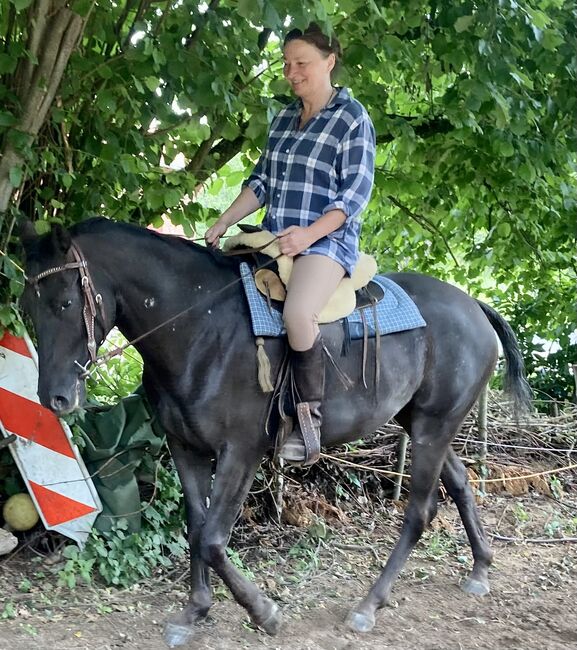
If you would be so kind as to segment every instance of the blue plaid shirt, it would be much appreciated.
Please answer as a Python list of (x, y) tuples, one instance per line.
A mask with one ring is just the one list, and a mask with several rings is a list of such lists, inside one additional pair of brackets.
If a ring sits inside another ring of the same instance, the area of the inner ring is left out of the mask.
[(272, 122), (266, 146), (253, 172), (244, 184), (252, 189), (261, 206), (267, 206), (262, 226), (271, 232), (277, 233), (292, 225), (306, 227), (327, 212), (338, 208), (346, 214), (346, 221), (340, 228), (317, 241), (301, 254), (323, 254), (339, 262), (350, 275), (358, 259), (358, 247), (361, 222), (359, 217), (369, 200), (373, 184), (375, 149), (375, 133), (373, 125), (364, 107), (350, 96), (347, 88), (341, 88), (329, 104), (308, 122), (302, 130), (298, 129), (302, 103), (298, 100), (281, 110)]

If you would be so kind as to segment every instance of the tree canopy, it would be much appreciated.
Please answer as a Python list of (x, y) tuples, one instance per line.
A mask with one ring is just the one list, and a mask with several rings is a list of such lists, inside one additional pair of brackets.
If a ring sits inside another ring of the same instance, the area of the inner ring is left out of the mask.
[[(143, 224), (158, 224), (164, 214), (192, 236), (197, 225), (217, 216), (197, 199), (207, 184), (214, 195), (239, 184), (256, 160), (273, 114), (292, 97), (282, 75), (280, 40), (289, 27), (305, 27), (311, 20), (336, 33), (345, 51), (341, 80), (366, 107), (376, 126), (378, 145), (375, 190), (364, 220), (363, 246), (378, 256), (381, 269), (414, 269), (444, 277), (492, 303), (510, 319), (529, 350), (535, 347), (534, 335), (559, 342), (564, 351), (560, 371), (568, 387), (567, 358), (569, 336), (575, 328), (574, 307), (575, 266), (574, 249), (576, 107), (575, 12), (573, 3), (563, 0), (309, 0), (115, 0), (11, 0), (0, 7), (0, 249), (19, 259), (14, 226), (23, 215), (33, 218), (40, 233), (55, 221), (67, 225), (96, 214)], [(10, 304), (21, 289), (19, 271), (2, 257), (4, 306), (0, 308), (0, 324), (8, 325), (15, 317)]]

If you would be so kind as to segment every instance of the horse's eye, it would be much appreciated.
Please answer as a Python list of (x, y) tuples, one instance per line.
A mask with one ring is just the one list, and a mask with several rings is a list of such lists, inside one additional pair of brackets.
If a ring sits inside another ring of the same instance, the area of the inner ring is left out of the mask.
[(66, 310), (72, 303), (72, 301), (70, 300), (66, 300), (66, 301), (62, 303), (61, 308), (62, 311)]

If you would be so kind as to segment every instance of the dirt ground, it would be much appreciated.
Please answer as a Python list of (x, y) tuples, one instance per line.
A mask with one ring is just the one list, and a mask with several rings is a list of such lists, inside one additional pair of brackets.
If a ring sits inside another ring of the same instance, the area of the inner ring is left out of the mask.
[[(514, 542), (494, 539), (495, 561), (491, 574), (492, 594), (483, 598), (466, 595), (457, 587), (471, 566), (469, 549), (453, 505), (441, 506), (437, 525), (425, 535), (397, 583), (392, 605), (380, 611), (375, 629), (365, 636), (350, 632), (343, 623), (347, 612), (366, 592), (395, 541), (402, 516), (391, 507), (376, 519), (363, 511), (346, 521), (306, 530), (295, 528), (255, 530), (238, 547), (238, 561), (253, 571), (256, 581), (281, 605), (286, 620), (279, 636), (271, 638), (252, 627), (242, 609), (228, 598), (223, 586), (215, 580), (216, 603), (188, 650), (222, 650), (262, 648), (278, 650), (470, 650), (474, 649), (565, 650), (577, 647), (577, 543), (530, 543), (527, 539), (548, 539), (552, 535), (576, 538), (577, 514), (575, 499), (561, 506), (544, 497), (491, 497), (482, 508), (482, 517), (489, 533), (526, 540)], [(162, 626), (167, 614), (180, 608), (186, 597), (186, 566), (127, 590), (120, 591), (96, 586), (81, 586), (72, 591), (58, 586), (51, 572), (42, 568), (42, 558), (33, 561), (22, 554), (1, 561), (0, 650), (110, 650), (114, 649), (163, 650)]]

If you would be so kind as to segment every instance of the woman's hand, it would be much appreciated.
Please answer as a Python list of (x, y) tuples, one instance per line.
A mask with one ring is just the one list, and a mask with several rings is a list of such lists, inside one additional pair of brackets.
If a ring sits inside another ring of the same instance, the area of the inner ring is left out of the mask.
[(222, 217), (214, 223), (206, 232), (204, 237), (206, 243), (214, 248), (219, 248), (219, 242), (220, 238), (224, 235), (229, 227), (227, 223), (223, 221)]
[(289, 257), (293, 257), (308, 249), (316, 240), (307, 227), (294, 226), (290, 226), (279, 233), (279, 244), (281, 252)]

